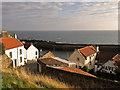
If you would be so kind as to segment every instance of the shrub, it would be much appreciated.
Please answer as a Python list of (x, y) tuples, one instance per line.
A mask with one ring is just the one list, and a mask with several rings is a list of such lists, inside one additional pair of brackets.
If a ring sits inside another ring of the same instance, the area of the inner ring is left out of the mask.
[(84, 71), (88, 72), (89, 70), (88, 71), (88, 66), (84, 66), (83, 69)]

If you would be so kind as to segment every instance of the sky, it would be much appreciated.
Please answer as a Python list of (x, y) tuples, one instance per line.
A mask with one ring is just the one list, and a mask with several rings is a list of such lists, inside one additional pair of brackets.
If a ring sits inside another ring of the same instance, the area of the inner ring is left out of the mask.
[(57, 30), (61, 31), (79, 30), (118, 30), (118, 2), (3, 2), (2, 5), (2, 26), (3, 30), (10, 30), (14, 31), (17, 30), (28, 31), (32, 30), (39, 31), (49, 31), (53, 30), (57, 31)]

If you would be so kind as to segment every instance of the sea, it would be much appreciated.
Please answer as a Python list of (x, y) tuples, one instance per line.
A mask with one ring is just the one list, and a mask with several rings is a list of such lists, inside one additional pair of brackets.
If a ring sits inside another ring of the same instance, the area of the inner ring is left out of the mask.
[[(111, 31), (113, 30), (109, 30), (103, 31), (104, 30), (98, 31), (91, 31), (93, 30), (85, 31), (37, 31), (31, 30), (33, 31), (7, 31), (12, 35), (14, 33), (16, 33), (19, 39), (34, 40), (38, 40), (53, 41), (59, 43), (63, 43), (78, 44), (108, 44), (117, 45), (118, 43), (118, 33), (117, 29), (115, 32), (115, 30)], [(70, 56), (72, 52), (70, 51), (55, 51), (57, 50), (53, 51), (51, 50), (56, 56), (66, 59)], [(47, 52), (49, 51), (42, 51), (44, 52), (40, 55), (44, 55)]]
[(17, 34), (19, 39), (35, 40), (41, 40), (50, 41), (54, 41), (60, 43), (70, 43), (74, 44), (72, 43), (77, 44), (118, 44), (118, 31), (116, 30), (117, 31), (113, 30), (115, 31), (7, 31), (11, 34), (15, 33)]

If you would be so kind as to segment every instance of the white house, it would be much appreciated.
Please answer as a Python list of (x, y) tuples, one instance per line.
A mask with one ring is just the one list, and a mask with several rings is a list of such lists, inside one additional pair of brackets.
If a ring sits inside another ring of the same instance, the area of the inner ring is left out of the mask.
[(96, 65), (97, 67), (96, 66), (96, 71), (104, 72), (107, 73), (111, 74), (115, 74), (115, 71), (117, 67), (116, 67), (112, 61), (113, 60), (108, 60), (108, 61), (101, 65)]
[(37, 60), (38, 57), (39, 59), (39, 51), (31, 42), (31, 47), (30, 45), (28, 49), (25, 49), (24, 47), (24, 54), (26, 61), (29, 60)]
[(97, 52), (99, 52), (99, 47), (97, 46), (98, 47), (92, 46), (87, 46), (89, 47), (85, 47), (80, 49), (76, 49), (71, 55), (68, 59), (70, 61), (76, 63), (76, 67), (79, 68), (83, 68), (84, 66), (88, 66), (88, 68), (89, 70), (94, 68), (96, 55), (97, 55)]
[(12, 37), (7, 37), (9, 38), (0, 38), (0, 42), (3, 43), (3, 44), (5, 48), (5, 53), (8, 57), (12, 59), (13, 63), (13, 67), (18, 66), (24, 65), (24, 53), (23, 49), (24, 51), (24, 47), (22, 43), (16, 39)]

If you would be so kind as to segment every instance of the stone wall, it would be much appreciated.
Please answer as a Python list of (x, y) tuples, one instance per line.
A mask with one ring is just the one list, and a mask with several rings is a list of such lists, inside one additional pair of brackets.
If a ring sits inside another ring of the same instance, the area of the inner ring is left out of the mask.
[(45, 68), (43, 74), (45, 74), (52, 77), (52, 78), (56, 78), (63, 82), (68, 83), (66, 84), (77, 86), (75, 87), (86, 88), (120, 88), (120, 83), (108, 80), (97, 78), (92, 77), (83, 75), (81, 74), (73, 73), (66, 71), (61, 70), (50, 67), (46, 67), (46, 70)]
[(1, 55), (0, 58), (2, 65), (3, 70), (4, 68), (8, 68), (8, 67), (12, 66), (12, 60), (5, 54), (3, 55)]

